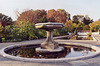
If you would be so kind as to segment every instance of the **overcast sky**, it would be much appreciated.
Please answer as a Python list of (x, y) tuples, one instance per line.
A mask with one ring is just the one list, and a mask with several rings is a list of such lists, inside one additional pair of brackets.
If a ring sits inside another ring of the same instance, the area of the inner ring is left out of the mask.
[(52, 9), (64, 9), (71, 14), (71, 18), (73, 15), (78, 15), (76, 14), (83, 15), (90, 15), (88, 16), (92, 19), (97, 20), (100, 18), (100, 0), (0, 0), (0, 13), (2, 13), (11, 17), (12, 17), (13, 20), (17, 20), (16, 19), (15, 11), (18, 10), (20, 12), (21, 12), (27, 9), (34, 9), (32, 10), (41, 9), (49, 10)]

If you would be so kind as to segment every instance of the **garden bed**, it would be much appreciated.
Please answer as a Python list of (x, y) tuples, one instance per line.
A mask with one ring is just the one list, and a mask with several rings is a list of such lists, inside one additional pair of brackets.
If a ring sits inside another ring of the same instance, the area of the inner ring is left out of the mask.
[(86, 36), (88, 35), (79, 35), (78, 37), (74, 35), (75, 36), (69, 35), (65, 35), (67, 36), (60, 36), (55, 38), (55, 39), (59, 39), (70, 40), (93, 40), (93, 38), (91, 37)]

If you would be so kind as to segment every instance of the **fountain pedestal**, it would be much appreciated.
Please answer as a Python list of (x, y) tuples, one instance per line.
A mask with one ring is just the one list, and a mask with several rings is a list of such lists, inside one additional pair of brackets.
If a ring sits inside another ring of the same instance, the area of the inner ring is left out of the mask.
[(35, 25), (35, 27), (41, 29), (45, 29), (47, 33), (47, 37), (45, 41), (42, 43), (41, 42), (41, 47), (37, 48), (36, 47), (36, 52), (40, 53), (53, 52), (60, 52), (65, 49), (63, 47), (59, 47), (59, 44), (53, 40), (53, 33), (52, 33), (54, 28), (55, 29), (56, 29), (64, 27), (64, 24), (60, 23), (55, 23), (49, 22), (47, 23), (39, 23)]
[(45, 31), (47, 32), (47, 36), (46, 40), (42, 43), (41, 42), (41, 47), (42, 49), (46, 49), (53, 50), (58, 48), (58, 43), (53, 40), (53, 36), (52, 32), (54, 31), (51, 30), (49, 31)]

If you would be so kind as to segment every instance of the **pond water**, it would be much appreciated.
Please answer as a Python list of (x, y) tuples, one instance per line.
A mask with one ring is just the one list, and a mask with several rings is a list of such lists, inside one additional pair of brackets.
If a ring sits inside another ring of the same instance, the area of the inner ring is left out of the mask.
[(48, 53), (42, 54), (36, 53), (35, 49), (38, 47), (39, 47), (41, 46), (36, 46), (28, 45), (30, 46), (25, 46), (17, 47), (7, 50), (6, 53), (10, 55), (22, 57), (33, 58), (49, 58), (47, 59), (56, 58), (65, 58), (76, 57), (90, 55), (95, 53), (96, 51), (92, 49), (87, 47), (77, 46), (68, 46), (66, 45), (62, 47), (64, 47), (64, 51), (63, 51), (59, 53)]

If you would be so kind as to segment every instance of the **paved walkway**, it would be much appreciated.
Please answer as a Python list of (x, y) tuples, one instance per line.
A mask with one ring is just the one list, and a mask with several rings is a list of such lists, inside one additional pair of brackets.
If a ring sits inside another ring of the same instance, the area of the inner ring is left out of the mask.
[[(97, 56), (92, 58), (82, 60), (72, 61), (66, 61), (59, 63), (54, 63), (56, 62), (50, 63), (40, 63), (26, 62), (18, 61), (6, 58), (5, 58), (1, 56), (0, 57), (0, 66), (100, 66), (100, 55)], [(94, 45), (100, 47), (100, 35), (94, 35), (94, 36), (98, 41), (84, 40), (75, 40), (77, 41), (73, 40), (69, 40), (71, 41), (67, 40), (64, 42), (76, 43), (82, 43)], [(38, 40), (26, 41), (19, 42), (5, 43), (0, 43), (0, 49), (2, 49), (2, 48), (10, 45), (19, 44), (25, 44), (30, 43), (28, 44), (36, 43), (40, 43), (44, 41), (46, 39), (40, 39), (42, 40)], [(55, 40), (59, 42), (61, 40)]]

